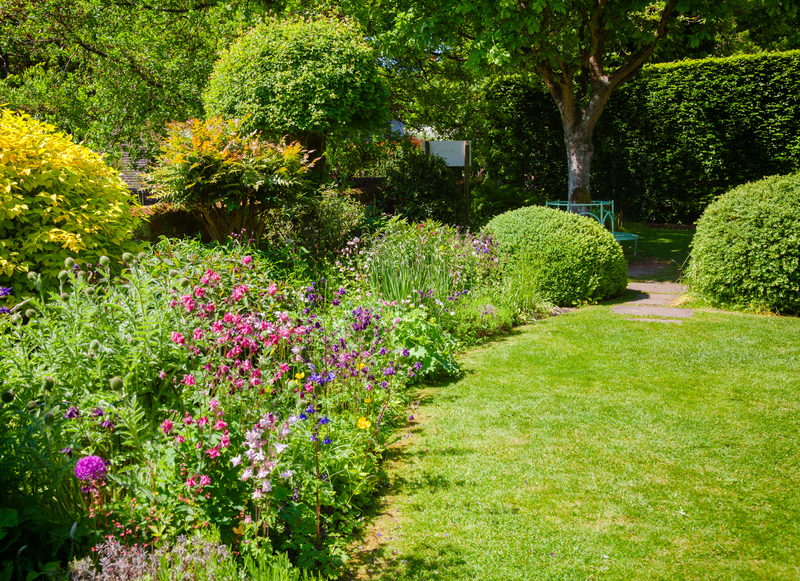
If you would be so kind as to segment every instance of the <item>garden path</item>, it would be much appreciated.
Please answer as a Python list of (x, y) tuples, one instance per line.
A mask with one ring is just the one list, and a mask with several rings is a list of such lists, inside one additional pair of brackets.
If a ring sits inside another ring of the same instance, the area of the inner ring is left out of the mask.
[(640, 322), (652, 322), (672, 324), (681, 324), (680, 319), (690, 318), (694, 313), (693, 309), (680, 308), (680, 296), (686, 292), (686, 286), (674, 283), (646, 282), (631, 282), (626, 289), (630, 292), (635, 292), (637, 296), (623, 304), (616, 305), (611, 309), (614, 314), (629, 315), (625, 320)]

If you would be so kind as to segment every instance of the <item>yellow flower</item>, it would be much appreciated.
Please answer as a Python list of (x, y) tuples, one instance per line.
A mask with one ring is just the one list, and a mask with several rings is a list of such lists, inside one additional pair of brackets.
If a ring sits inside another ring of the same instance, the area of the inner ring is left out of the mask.
[(358, 421), (358, 427), (361, 429), (367, 429), (371, 426), (371, 422), (366, 419), (367, 418), (362, 416)]
[(305, 375), (304, 372), (300, 372), (302, 373), (296, 373), (295, 375), (295, 379), (299, 380), (303, 379)]
[(373, 398), (369, 397), (364, 400), (366, 404), (367, 403), (371, 403)]
[(362, 362), (357, 364), (357, 368), (360, 370), (364, 368), (365, 366), (366, 365)]

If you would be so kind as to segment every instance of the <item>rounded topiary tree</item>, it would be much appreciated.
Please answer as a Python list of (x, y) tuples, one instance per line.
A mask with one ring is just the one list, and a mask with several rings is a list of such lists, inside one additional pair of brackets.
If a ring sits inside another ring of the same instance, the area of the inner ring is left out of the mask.
[(693, 290), (713, 304), (738, 306), (782, 312), (800, 313), (800, 172), (787, 176), (774, 176), (734, 188), (709, 205), (699, 220), (692, 246), (692, 263), (690, 283)]
[(500, 250), (511, 257), (511, 268), (520, 269), (516, 279), (521, 278), (534, 289), (558, 305), (570, 305), (584, 300), (609, 298), (621, 294), (627, 287), (627, 265), (621, 248), (611, 233), (591, 218), (539, 206), (531, 206), (501, 214), (490, 221), (484, 229), (494, 237)]
[[(57, 288), (57, 276), (67, 257), (77, 258), (96, 265), (102, 255), (120, 254), (124, 250), (135, 250), (137, 246), (128, 241), (139, 221), (130, 211), (135, 201), (117, 171), (107, 166), (100, 155), (73, 142), (71, 138), (55, 131), (54, 127), (17, 112), (3, 109), (0, 113), (0, 278), (2, 287), (11, 287), (16, 297), (34, 290), (37, 281), (45, 291)], [(27, 275), (34, 270), (42, 277)]]
[[(390, 92), (378, 74), (375, 51), (365, 40), (362, 32), (351, 22), (325, 18), (306, 20), (298, 18), (269, 18), (235, 42), (218, 60), (203, 96), (207, 114), (233, 118), (245, 118), (246, 127), (257, 130), (272, 139), (288, 135), (290, 140), (298, 140), (308, 149), (320, 155), (324, 152), (326, 139), (333, 134), (356, 130), (384, 130), (389, 124), (388, 101)], [(321, 172), (321, 160), (316, 166)]]

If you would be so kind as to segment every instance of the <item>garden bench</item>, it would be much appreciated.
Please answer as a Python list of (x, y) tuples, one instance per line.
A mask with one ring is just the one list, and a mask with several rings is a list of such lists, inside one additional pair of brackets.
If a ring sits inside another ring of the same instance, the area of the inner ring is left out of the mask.
[(634, 256), (636, 256), (639, 235), (621, 232), (615, 232), (614, 223), (614, 201), (595, 201), (579, 204), (566, 201), (548, 201), (545, 206), (564, 209), (568, 212), (572, 212), (572, 207), (578, 206), (585, 209), (578, 214), (596, 219), (599, 224), (604, 226), (606, 221), (610, 221), (610, 230), (616, 241), (621, 245), (623, 241), (633, 241), (634, 245)]

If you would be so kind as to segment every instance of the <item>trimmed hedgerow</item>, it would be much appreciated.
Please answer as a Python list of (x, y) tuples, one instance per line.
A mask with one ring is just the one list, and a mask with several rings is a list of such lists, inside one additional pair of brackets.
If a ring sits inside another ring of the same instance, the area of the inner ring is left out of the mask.
[(713, 304), (741, 306), (761, 310), (795, 313), (800, 312), (800, 172), (786, 176), (775, 176), (740, 186), (723, 195), (708, 207), (698, 222), (692, 250), (692, 289)]
[(502, 214), (489, 222), (484, 229), (495, 238), (500, 250), (509, 254), (512, 261), (525, 261), (530, 279), (524, 282), (557, 305), (571, 305), (584, 300), (608, 298), (621, 294), (627, 286), (627, 265), (620, 247), (609, 232), (592, 219), (544, 207), (530, 206)]
[[(594, 132), (595, 155), (592, 164), (592, 198), (613, 199), (625, 218), (654, 222), (693, 222), (714, 198), (735, 186), (771, 175), (788, 174), (800, 168), (800, 50), (791, 52), (716, 58), (652, 65), (614, 92)], [(486, 92), (489, 103), (490, 146), (487, 152), (487, 169), (491, 177), (525, 187), (532, 195), (560, 200), (566, 190), (566, 156), (559, 113), (543, 84), (527, 84), (516, 78), (505, 78), (490, 85)]]

